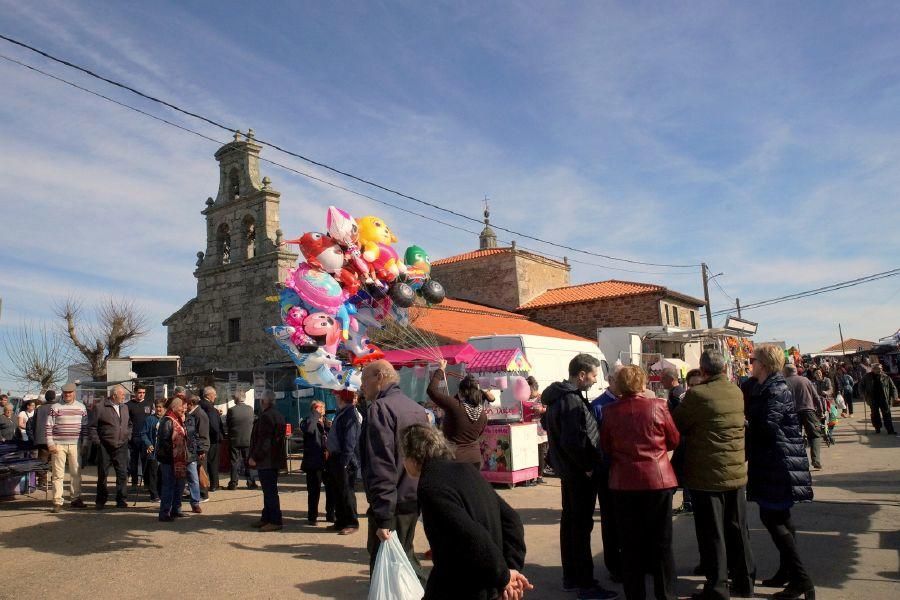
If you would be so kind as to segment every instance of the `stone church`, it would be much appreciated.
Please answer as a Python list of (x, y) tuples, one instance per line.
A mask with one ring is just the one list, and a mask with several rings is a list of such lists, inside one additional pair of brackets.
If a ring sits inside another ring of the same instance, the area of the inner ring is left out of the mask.
[(273, 285), (285, 279), (288, 270), (297, 264), (298, 255), (283, 248), (280, 227), (280, 193), (273, 189), (268, 177), (260, 178), (259, 167), (260, 144), (256, 143), (252, 128), (245, 136), (237, 131), (234, 141), (223, 146), (214, 154), (219, 166), (219, 185), (216, 197), (207, 199), (205, 208), (201, 212), (206, 218), (206, 251), (198, 252), (195, 273), (198, 294), (163, 322), (167, 329), (167, 354), (181, 356), (183, 371), (253, 368), (282, 357), (263, 327), (281, 322), (279, 304), (266, 299), (276, 293)]

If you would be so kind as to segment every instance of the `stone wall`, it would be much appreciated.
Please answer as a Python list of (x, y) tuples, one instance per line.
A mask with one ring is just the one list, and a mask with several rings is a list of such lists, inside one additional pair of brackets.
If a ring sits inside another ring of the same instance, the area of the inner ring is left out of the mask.
[(469, 301), (501, 309), (513, 310), (519, 306), (516, 264), (516, 258), (513, 253), (509, 252), (475, 258), (463, 261), (433, 266), (431, 274), (433, 278), (441, 283), (445, 289), (448, 297)]
[(597, 328), (631, 326), (644, 326), (661, 325), (660, 310), (660, 300), (663, 294), (644, 294), (640, 295), (528, 309), (518, 311), (539, 323), (591, 339), (597, 339)]
[[(277, 295), (275, 284), (286, 277), (288, 269), (296, 265), (297, 256), (291, 253), (281, 252), (266, 255), (240, 263), (216, 267), (201, 274), (198, 278), (198, 295), (181, 310), (168, 319), (168, 353), (182, 356), (183, 369), (187, 371), (214, 368), (249, 368), (285, 357), (263, 328), (281, 323), (279, 303), (268, 301), (266, 297)], [(240, 342), (228, 343), (229, 320), (233, 318), (240, 318)]]
[(443, 285), (449, 297), (470, 301), (505, 310), (513, 310), (549, 289), (568, 285), (570, 267), (563, 263), (521, 251), (510, 251), (432, 267), (432, 277)]
[[(668, 325), (685, 329), (703, 328), (706, 325), (700, 322), (699, 306), (690, 304), (682, 300), (671, 297), (665, 297), (660, 304), (660, 315), (662, 324)], [(674, 307), (677, 307), (677, 320), (675, 317)], [(668, 308), (668, 320), (665, 313)], [(692, 312), (694, 319), (692, 324), (691, 317)]]
[(516, 267), (518, 274), (518, 303), (515, 308), (523, 305), (550, 289), (566, 286), (570, 285), (570, 267), (566, 264), (525, 252), (515, 252)]

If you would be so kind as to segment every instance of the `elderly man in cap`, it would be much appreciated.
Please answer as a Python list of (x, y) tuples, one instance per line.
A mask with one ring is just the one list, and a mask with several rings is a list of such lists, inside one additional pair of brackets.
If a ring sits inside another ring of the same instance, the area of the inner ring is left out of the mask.
[(91, 440), (100, 446), (98, 462), (97, 495), (94, 502), (97, 509), (103, 509), (108, 498), (107, 483), (107, 473), (111, 465), (114, 469), (116, 476), (116, 503), (118, 508), (127, 508), (127, 484), (128, 444), (132, 435), (132, 426), (128, 409), (124, 406), (126, 391), (120, 384), (112, 388), (110, 397), (97, 404), (91, 414), (89, 428)]
[(54, 491), (52, 512), (57, 513), (62, 510), (64, 494), (64, 478), (67, 463), (69, 472), (72, 497), (70, 507), (75, 508), (84, 508), (85, 504), (81, 498), (81, 476), (79, 460), (79, 451), (81, 444), (87, 437), (88, 413), (86, 407), (76, 400), (76, 384), (69, 383), (62, 386), (62, 402), (52, 404), (45, 428), (46, 441), (52, 460), (52, 480)]

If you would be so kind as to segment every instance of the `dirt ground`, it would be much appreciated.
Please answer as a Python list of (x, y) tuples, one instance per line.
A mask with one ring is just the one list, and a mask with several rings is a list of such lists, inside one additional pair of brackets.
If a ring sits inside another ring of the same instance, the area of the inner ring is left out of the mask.
[[(248, 525), (258, 517), (262, 499), (260, 491), (218, 491), (202, 506), (204, 513), (172, 523), (158, 523), (155, 506), (140, 494), (134, 508), (72, 511), (52, 515), (42, 492), (0, 504), (0, 564), (6, 565), (0, 599), (46, 597), (99, 600), (104, 599), (211, 597), (361, 599), (367, 596), (367, 561), (364, 518), (359, 534), (344, 537), (306, 524), (306, 495), (303, 475), (295, 474), (282, 478), (280, 489), (286, 527), (280, 532), (260, 533)], [(836, 431), (837, 445), (824, 450), (824, 470), (814, 474), (816, 501), (794, 508), (800, 550), (818, 587), (819, 598), (894, 599), (900, 592), (900, 438), (874, 433), (858, 418), (842, 422)], [(537, 587), (528, 597), (538, 599), (575, 598), (560, 590), (561, 576), (558, 541), (560, 495), (558, 480), (550, 479), (546, 486), (497, 491), (517, 509), (526, 527), (528, 550), (526, 573)], [(698, 559), (692, 516), (676, 516), (674, 530), (679, 595), (684, 596), (698, 590), (702, 580), (690, 574)], [(751, 505), (751, 538), (760, 578), (770, 576), (778, 565), (774, 547), (758, 519), (755, 505)], [(599, 525), (593, 535), (598, 577), (611, 587), (603, 567)], [(93, 501), (94, 467), (88, 467), (85, 501)], [(415, 548), (422, 553), (428, 545), (420, 526)], [(758, 597), (765, 597), (776, 590), (758, 588)], [(363, 513), (366, 505), (360, 492), (359, 505)], [(900, 423), (900, 411), (895, 411), (895, 422)]]

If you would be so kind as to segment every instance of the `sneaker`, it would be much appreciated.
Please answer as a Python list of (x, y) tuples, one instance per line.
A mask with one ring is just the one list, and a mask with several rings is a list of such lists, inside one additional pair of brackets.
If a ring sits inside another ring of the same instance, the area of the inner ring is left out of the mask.
[(51, 509), (51, 513), (60, 513), (62, 510), (62, 505), (60, 504), (53, 504), (52, 508)]
[(535, 481), (537, 485), (542, 485), (546, 484), (546, 482), (543, 477), (538, 477)]
[(280, 525), (271, 523), (267, 523), (259, 528), (259, 531), (264, 532), (270, 532), (282, 530), (284, 526)]
[(592, 587), (579, 589), (577, 593), (577, 600), (611, 600), (619, 596), (618, 592), (606, 589), (600, 586), (594, 586)]
[(196, 504), (192, 504), (191, 507), (192, 512), (196, 514), (202, 514), (202, 510), (199, 504), (200, 503)]
[(70, 504), (70, 507), (74, 509), (82, 509), (86, 508), (86, 506), (84, 502), (79, 497), (78, 499), (72, 500)]
[(151, 496), (150, 501), (150, 502), (155, 503), (160, 503), (160, 498), (157, 496)]

